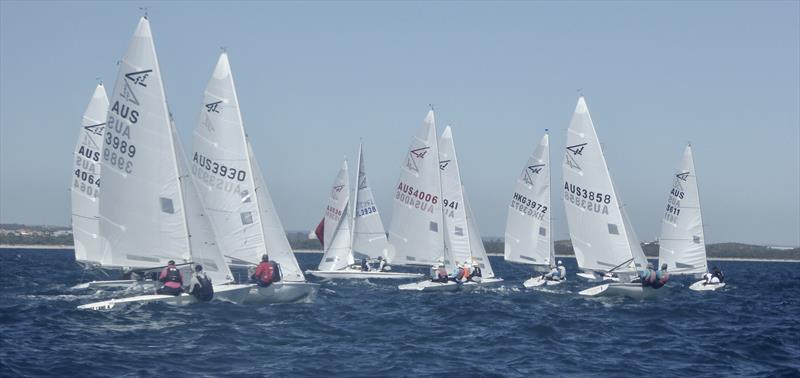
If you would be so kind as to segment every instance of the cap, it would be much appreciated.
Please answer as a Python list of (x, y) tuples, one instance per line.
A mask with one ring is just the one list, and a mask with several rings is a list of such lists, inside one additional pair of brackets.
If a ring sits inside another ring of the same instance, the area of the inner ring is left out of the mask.
[(173, 260), (169, 260), (168, 263), (168, 265), (175, 265), (175, 261)]
[(199, 264), (195, 266), (195, 270), (198, 272), (202, 271), (203, 269), (202, 265), (199, 265)]

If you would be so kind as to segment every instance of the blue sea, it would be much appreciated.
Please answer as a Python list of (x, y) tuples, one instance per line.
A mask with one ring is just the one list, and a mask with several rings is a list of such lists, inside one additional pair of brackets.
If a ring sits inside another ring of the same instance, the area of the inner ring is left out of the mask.
[[(565, 285), (544, 291), (522, 289), (521, 282), (531, 275), (524, 267), (505, 263), (501, 257), (490, 257), (497, 274), (507, 280), (504, 288), (467, 293), (401, 293), (391, 281), (324, 281), (314, 304), (240, 305), (217, 302), (180, 307), (155, 303), (102, 312), (76, 310), (76, 306), (125, 292), (75, 291), (70, 286), (103, 276), (84, 272), (75, 262), (72, 251), (0, 249), (0, 376), (170, 376), (251, 377), (326, 376), (369, 377), (397, 376), (520, 377), (538, 376), (681, 377), (800, 377), (800, 263), (719, 262), (729, 284), (720, 292), (695, 293), (687, 288), (693, 279), (672, 279), (658, 299), (582, 298), (576, 293), (591, 285), (574, 277), (575, 260), (564, 259), (571, 277)], [(317, 266), (320, 254), (297, 254), (303, 269)]]

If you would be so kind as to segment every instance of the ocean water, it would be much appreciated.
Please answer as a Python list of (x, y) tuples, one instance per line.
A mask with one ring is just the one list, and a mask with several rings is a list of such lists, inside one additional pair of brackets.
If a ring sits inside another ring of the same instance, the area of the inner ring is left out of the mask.
[[(414, 293), (398, 291), (391, 281), (323, 281), (316, 303), (256, 306), (210, 303), (179, 307), (155, 303), (102, 312), (76, 310), (76, 306), (123, 293), (71, 290), (71, 286), (93, 278), (76, 265), (71, 251), (0, 250), (0, 376), (280, 376), (458, 376), (462, 377), (597, 376), (626, 377), (658, 376), (725, 377), (800, 377), (800, 263), (719, 262), (730, 282), (722, 292), (697, 293), (687, 290), (692, 278), (672, 280), (658, 299), (582, 298), (575, 293), (590, 285), (574, 277), (575, 260), (564, 259), (571, 277), (567, 283), (546, 291), (524, 290), (520, 283), (531, 275), (524, 267), (508, 264), (498, 257), (490, 257), (496, 273), (507, 281), (504, 288), (468, 293)], [(317, 254), (298, 254), (303, 269), (315, 267), (321, 256)]]

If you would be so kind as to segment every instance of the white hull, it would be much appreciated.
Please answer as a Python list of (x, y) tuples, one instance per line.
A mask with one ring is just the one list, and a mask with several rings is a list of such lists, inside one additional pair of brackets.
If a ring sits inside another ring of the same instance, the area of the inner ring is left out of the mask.
[(452, 281), (446, 282), (448, 283), (434, 282), (427, 280), (423, 281), (401, 285), (397, 286), (399, 290), (432, 292), (433, 291), (444, 291), (449, 292), (458, 291), (460, 288), (462, 286)]
[(648, 287), (644, 287), (637, 283), (608, 283), (589, 288), (579, 292), (580, 295), (587, 296), (625, 296), (637, 299), (652, 297), (658, 294), (659, 289), (655, 289)]
[(492, 287), (501, 285), (505, 282), (502, 278), (493, 277), (489, 278), (481, 278), (480, 282), (472, 281), (465, 282), (461, 285), (463, 290), (471, 290), (476, 289), (482, 287)]
[(71, 288), (76, 289), (86, 289), (109, 288), (127, 288), (135, 286), (155, 286), (158, 281), (148, 281), (126, 280), (107, 280), (103, 281), (93, 281), (80, 284), (76, 285)]
[(724, 282), (720, 283), (714, 283), (706, 284), (706, 280), (701, 280), (696, 282), (689, 286), (689, 289), (696, 291), (714, 291), (723, 287), (726, 285)]
[(423, 277), (423, 274), (415, 273), (391, 272), (369, 271), (346, 270), (332, 271), (322, 271), (308, 270), (304, 273), (319, 277), (329, 279), (417, 279)]
[(526, 288), (560, 285), (560, 284), (567, 280), (550, 280), (546, 279), (541, 276), (537, 276), (539, 277), (534, 277), (527, 280), (522, 284)]
[(589, 280), (591, 282), (603, 282), (607, 281), (612, 282), (618, 282), (620, 281), (619, 277), (607, 276), (608, 275), (600, 276), (596, 275), (592, 273), (582, 272), (578, 272), (580, 273), (576, 273), (576, 276)]
[[(160, 302), (172, 305), (182, 306), (198, 302), (195, 297), (186, 293), (177, 296), (154, 294), (123, 298), (114, 299), (82, 305), (77, 309), (102, 310), (109, 310), (131, 304), (139, 304), (153, 302)], [(228, 285), (214, 285), (214, 301), (220, 300), (239, 304), (243, 302), (252, 285), (247, 285), (232, 284)]]
[(250, 285), (251, 289), (244, 301), (247, 304), (284, 303), (304, 302), (309, 303), (314, 301), (319, 288), (319, 284), (304, 282), (283, 281), (274, 283), (267, 287), (262, 287), (252, 284)]

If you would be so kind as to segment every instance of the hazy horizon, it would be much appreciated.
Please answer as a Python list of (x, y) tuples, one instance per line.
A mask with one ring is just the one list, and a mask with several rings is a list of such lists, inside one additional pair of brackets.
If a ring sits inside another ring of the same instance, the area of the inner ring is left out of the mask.
[(800, 2), (443, 2), (233, 2), (229, 3), (147, 2), (0, 2), (0, 223), (70, 225), (69, 187), (73, 152), (83, 112), (99, 77), (113, 90), (118, 60), (127, 47), (143, 6), (148, 7), (164, 84), (183, 144), (189, 147), (200, 109), (203, 92), (222, 45), (228, 50), (245, 124), (285, 229), (312, 230), (322, 216), (328, 191), (344, 155), (354, 167), (359, 140), (364, 142), (366, 169), (386, 228), (390, 227), (392, 195), (407, 148), (431, 103), (435, 106), (439, 133), (452, 124), (462, 177), (483, 237), (501, 237), (515, 179), (546, 129), (550, 129), (553, 171), (554, 238), (568, 239), (560, 186), (565, 131), (582, 87), (612, 175), (640, 240), (656, 239), (672, 176), (687, 141), (693, 144), (707, 243), (728, 242), (800, 246)]

